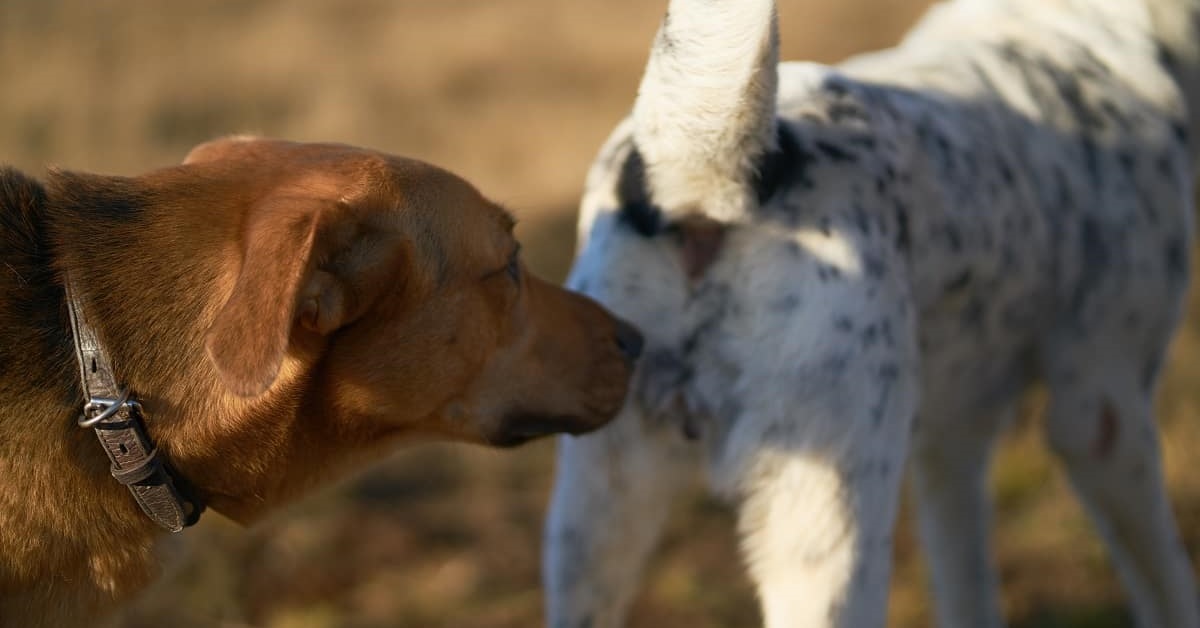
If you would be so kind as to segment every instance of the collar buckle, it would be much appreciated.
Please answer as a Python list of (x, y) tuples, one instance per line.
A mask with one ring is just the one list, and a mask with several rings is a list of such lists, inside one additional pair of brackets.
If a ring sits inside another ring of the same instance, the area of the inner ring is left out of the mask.
[(140, 413), (141, 407), (137, 400), (130, 400), (130, 390), (126, 387), (122, 387), (118, 398), (90, 397), (83, 407), (83, 412), (77, 420), (78, 426), (82, 428), (92, 428), (115, 415), (122, 409), (126, 408)]

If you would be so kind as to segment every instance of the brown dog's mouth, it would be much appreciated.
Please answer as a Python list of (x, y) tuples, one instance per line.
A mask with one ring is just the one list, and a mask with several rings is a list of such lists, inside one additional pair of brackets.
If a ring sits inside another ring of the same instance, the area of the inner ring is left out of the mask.
[(627, 394), (634, 365), (642, 350), (643, 341), (639, 332), (629, 324), (623, 324), (617, 342), (607, 339), (606, 351), (601, 352), (600, 360), (591, 366), (589, 384), (582, 390), (572, 391), (573, 402), (561, 403), (537, 408), (537, 401), (530, 405), (520, 405), (501, 415), (501, 420), (485, 432), (485, 442), (491, 446), (503, 448), (515, 447), (533, 440), (557, 434), (581, 435), (603, 427), (617, 416)]
[(576, 416), (558, 415), (522, 415), (508, 416), (502, 423), (502, 427), (487, 438), (491, 446), (506, 448), (515, 447), (539, 438), (562, 433), (577, 435), (594, 430), (601, 425), (587, 422)]

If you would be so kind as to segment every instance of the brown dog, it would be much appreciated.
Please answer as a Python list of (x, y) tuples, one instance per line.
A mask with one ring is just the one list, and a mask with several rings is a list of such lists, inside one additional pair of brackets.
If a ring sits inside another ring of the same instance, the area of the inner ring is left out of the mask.
[(428, 164), (344, 146), (230, 138), (196, 147), (182, 165), (131, 178), (53, 172), (44, 185), (13, 170), (0, 170), (0, 528), (0, 626), (58, 626), (87, 623), (151, 581), (156, 571), (153, 549), (160, 531), (109, 473), (110, 462), (92, 432), (77, 426), (83, 396), (62, 280), (66, 275), (121, 380), (140, 396), (150, 436), (181, 482), (212, 509), (243, 523), (399, 442), (445, 438), (507, 447), (552, 432), (583, 432), (603, 425), (618, 410), (641, 342), (638, 333), (590, 301), (542, 282), (523, 270), (509, 215), (458, 177)]

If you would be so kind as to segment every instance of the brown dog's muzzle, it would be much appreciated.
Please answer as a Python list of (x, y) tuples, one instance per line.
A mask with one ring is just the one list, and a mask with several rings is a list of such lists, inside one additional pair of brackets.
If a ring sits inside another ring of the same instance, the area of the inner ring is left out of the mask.
[(498, 429), (489, 437), (489, 443), (498, 446), (515, 446), (536, 438), (557, 433), (582, 434), (603, 426), (613, 419), (622, 407), (636, 362), (642, 351), (644, 342), (641, 334), (635, 327), (615, 316), (590, 299), (530, 277), (531, 324), (535, 325), (537, 336), (532, 345), (532, 362), (542, 367), (522, 384), (523, 393), (504, 415)]

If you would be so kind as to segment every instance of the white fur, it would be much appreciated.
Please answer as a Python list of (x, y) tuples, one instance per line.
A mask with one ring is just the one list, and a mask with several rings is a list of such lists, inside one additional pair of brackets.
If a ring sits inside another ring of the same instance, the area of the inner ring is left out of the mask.
[(753, 175), (753, 161), (771, 147), (773, 124), (772, 114), (776, 80), (775, 70), (778, 54), (774, 6), (772, 0), (746, 0), (741, 2), (697, 0), (671, 0), (668, 16), (660, 29), (634, 106), (635, 134), (647, 166), (650, 185), (658, 202), (671, 214), (702, 214), (719, 221), (737, 221), (754, 205), (745, 185)]
[[(810, 64), (775, 64), (774, 6), (767, 1), (675, 0), (666, 27), (672, 45), (656, 44), (632, 119), (619, 125), (590, 171), (581, 209), (581, 248), (569, 283), (642, 328), (647, 342), (635, 385), (621, 416), (598, 434), (563, 439), (546, 539), (547, 612), (549, 628), (620, 627), (672, 500), (700, 467), (714, 489), (737, 504), (743, 550), (769, 628), (884, 625), (892, 538), (903, 468), (910, 465), (939, 626), (984, 628), (1004, 625), (988, 545), (990, 508), (984, 488), (991, 448), (1024, 389), (1040, 380), (1051, 394), (1046, 436), (1104, 537), (1140, 627), (1200, 628), (1196, 589), (1163, 486), (1151, 401), (1159, 365), (1180, 316), (1190, 260), (1195, 137), (1197, 56), (1194, 0), (960, 0), (939, 5), (893, 50), (856, 57), (836, 69)], [(695, 212), (728, 224), (722, 251), (703, 276), (693, 282), (684, 274), (672, 223)], [(649, 198), (640, 211), (657, 211), (665, 229), (646, 233), (621, 193), (635, 149), (645, 161)], [(774, 189), (756, 189), (762, 164), (786, 166)]]

